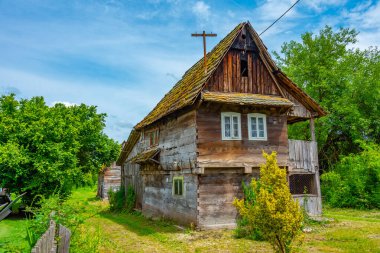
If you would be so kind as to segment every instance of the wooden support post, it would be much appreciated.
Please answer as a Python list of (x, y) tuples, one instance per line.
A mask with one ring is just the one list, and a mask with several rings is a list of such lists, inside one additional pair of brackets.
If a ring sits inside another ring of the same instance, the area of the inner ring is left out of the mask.
[(315, 135), (315, 131), (314, 120), (312, 116), (309, 121), (310, 121), (310, 125), (311, 139), (312, 141), (316, 141)]

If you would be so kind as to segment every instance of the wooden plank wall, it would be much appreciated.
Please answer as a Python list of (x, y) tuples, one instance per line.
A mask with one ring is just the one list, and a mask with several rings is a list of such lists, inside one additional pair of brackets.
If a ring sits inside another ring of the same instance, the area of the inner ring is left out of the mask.
[[(149, 188), (150, 186), (144, 184), (156, 181), (161, 182), (162, 173), (169, 175), (172, 173), (190, 171), (195, 168), (196, 158), (196, 130), (195, 119), (196, 121), (195, 111), (191, 111), (182, 115), (170, 118), (165, 121), (151, 126), (150, 129), (145, 129), (146, 132), (153, 128), (159, 128), (159, 141), (158, 146), (160, 149), (160, 166), (141, 166), (137, 164), (126, 162), (123, 167), (123, 179), (127, 190), (128, 185), (132, 185), (137, 193), (137, 207), (142, 209), (144, 213), (144, 208), (150, 209), (146, 212), (154, 213), (154, 209), (158, 213), (165, 211), (163, 207), (171, 200), (171, 195), (165, 194), (166, 198), (158, 198), (154, 202), (149, 196), (149, 194), (158, 194), (161, 188)], [(142, 151), (150, 149), (149, 136), (144, 136), (144, 138), (138, 142), (129, 155), (127, 160), (135, 156)], [(171, 176), (168, 180), (165, 184), (171, 184)], [(171, 193), (171, 185), (166, 188)], [(173, 211), (173, 216), (175, 216), (176, 211)]]
[[(236, 106), (221, 106), (213, 104), (202, 105), (197, 112), (197, 125), (198, 137), (197, 141), (198, 165), (202, 167), (246, 167), (244, 166), (257, 167), (265, 161), (262, 155), (262, 149), (267, 152), (276, 151), (279, 164), (282, 166), (287, 166), (288, 154), (287, 123), (286, 115), (279, 115), (274, 111), (255, 108), (244, 108)], [(221, 134), (221, 112), (230, 112), (241, 112), (241, 126), (242, 140), (222, 140)], [(247, 113), (254, 113), (252, 112), (265, 113), (267, 116), (267, 127), (268, 141), (258, 141), (248, 140)]]
[(294, 103), (294, 105), (290, 111), (288, 112), (288, 116), (306, 118), (310, 118), (311, 116), (310, 111), (296, 99), (287, 91), (284, 89), (282, 89), (285, 96), (288, 99)]
[[(232, 204), (235, 197), (239, 198), (243, 198), (242, 182), (249, 183), (253, 177), (258, 177), (259, 173), (258, 169), (254, 169), (254, 174), (243, 174), (241, 169), (240, 173), (220, 173), (224, 170), (222, 169), (206, 169), (204, 174), (199, 176), (198, 205), (198, 227), (208, 229), (226, 227), (234, 227), (235, 225), (237, 214), (236, 208)], [(225, 171), (231, 171), (227, 167)]]
[(111, 189), (116, 189), (120, 188), (121, 182), (121, 168), (120, 166), (116, 166), (116, 164), (112, 164), (110, 167), (106, 168), (103, 172), (98, 175), (98, 196), (103, 199), (108, 199), (108, 191)]
[(164, 169), (169, 170), (173, 169), (177, 166), (183, 169), (187, 169), (195, 167), (196, 157), (196, 116), (195, 109), (178, 117), (171, 119), (166, 122), (159, 125), (160, 132), (158, 145), (161, 149), (160, 156), (160, 164)]
[[(140, 165), (128, 162), (125, 162), (122, 167), (122, 184), (124, 184), (126, 190), (127, 190), (129, 185), (133, 187), (136, 194), (136, 208), (141, 208), (142, 204), (143, 194), (143, 183), (142, 178), (140, 174)], [(137, 143), (128, 156), (126, 160), (127, 161), (138, 154), (138, 153), (142, 151), (141, 143)]]
[[(163, 217), (172, 219), (183, 225), (190, 225), (190, 223), (196, 224), (197, 220), (197, 194), (198, 180), (197, 175), (191, 174), (182, 174), (178, 172), (173, 172), (166, 174), (143, 174), (144, 182), (144, 199), (142, 209), (143, 214), (148, 217), (154, 216), (155, 217)], [(173, 196), (172, 191), (173, 176), (184, 176), (184, 196)]]
[(315, 173), (318, 169), (318, 156), (317, 143), (314, 141), (290, 140), (288, 140), (289, 146), (289, 171), (297, 171)]
[(241, 77), (240, 54), (240, 50), (231, 49), (224, 58), (222, 62), (211, 77), (206, 86), (205, 89), (210, 91), (227, 92), (233, 92), (248, 93), (272, 95), (280, 95), (280, 94), (273, 80), (261, 59), (259, 59), (255, 53), (251, 51), (247, 52), (248, 77)]

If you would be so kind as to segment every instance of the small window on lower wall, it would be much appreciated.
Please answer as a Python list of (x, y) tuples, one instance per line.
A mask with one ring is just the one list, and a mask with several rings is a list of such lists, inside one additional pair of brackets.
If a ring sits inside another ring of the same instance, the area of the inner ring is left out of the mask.
[(295, 195), (304, 194), (317, 194), (315, 184), (315, 175), (313, 174), (291, 174), (289, 177), (289, 185), (291, 194)]
[(172, 191), (174, 196), (183, 196), (184, 194), (184, 181), (183, 176), (179, 177), (174, 177), (173, 180), (173, 189)]

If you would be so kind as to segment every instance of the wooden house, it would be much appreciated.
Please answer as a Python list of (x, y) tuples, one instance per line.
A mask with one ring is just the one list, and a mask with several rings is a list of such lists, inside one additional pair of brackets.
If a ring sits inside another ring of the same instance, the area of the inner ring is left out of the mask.
[[(321, 196), (319, 184), (317, 149), (314, 134), (314, 119), (327, 114), (318, 104), (287, 77), (275, 64), (262, 41), (249, 22), (245, 22), (238, 25), (207, 54), (207, 73), (202, 59), (192, 66), (146, 117), (134, 127), (127, 141), (123, 143), (122, 150), (117, 162), (122, 168), (122, 184), (133, 186), (137, 195), (137, 206), (146, 216), (161, 216), (170, 218), (184, 224), (192, 223), (201, 228), (234, 227), (237, 213), (232, 203), (234, 197), (242, 197), (242, 181), (249, 182), (251, 178), (259, 176), (259, 166), (265, 162), (262, 156), (262, 150), (267, 152), (276, 151), (279, 165), (287, 169), (290, 189), (294, 197), (303, 200), (306, 188), (308, 199), (307, 203), (309, 212), (316, 215), (321, 214)], [(287, 128), (288, 124), (310, 120), (311, 141), (288, 140)]]
[(112, 163), (111, 166), (104, 167), (99, 173), (98, 176), (98, 182), (97, 197), (101, 198), (102, 199), (108, 199), (108, 191), (111, 190), (117, 190), (120, 188), (121, 182), (121, 167), (116, 165), (116, 163)]

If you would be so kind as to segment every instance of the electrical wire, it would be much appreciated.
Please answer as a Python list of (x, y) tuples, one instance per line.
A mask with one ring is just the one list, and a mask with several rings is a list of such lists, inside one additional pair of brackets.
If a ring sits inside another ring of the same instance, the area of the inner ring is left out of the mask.
[(270, 25), (263, 31), (258, 35), (260, 36), (264, 33), (269, 29), (278, 21), (290, 11), (295, 5), (301, 1), (302, 0), (298, 0), (288, 9), (278, 18)]

